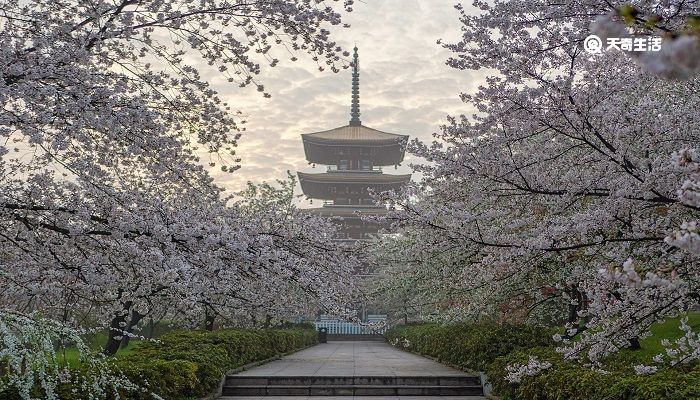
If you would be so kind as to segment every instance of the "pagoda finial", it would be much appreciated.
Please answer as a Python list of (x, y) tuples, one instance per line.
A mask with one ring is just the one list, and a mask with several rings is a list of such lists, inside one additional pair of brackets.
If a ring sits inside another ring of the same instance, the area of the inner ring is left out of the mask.
[(360, 110), (359, 87), (359, 62), (358, 49), (356, 45), (354, 48), (353, 64), (352, 85), (351, 118), (350, 123), (351, 126), (361, 126), (360, 115)]

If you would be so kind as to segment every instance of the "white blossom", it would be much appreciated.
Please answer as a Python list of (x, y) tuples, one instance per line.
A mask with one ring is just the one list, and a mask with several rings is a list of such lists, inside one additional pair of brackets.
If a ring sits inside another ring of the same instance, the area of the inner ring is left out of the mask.
[(528, 376), (533, 376), (538, 374), (542, 371), (551, 368), (552, 364), (548, 362), (542, 362), (536, 357), (530, 356), (527, 364), (513, 364), (506, 367), (508, 373), (505, 379), (512, 383), (517, 383), (522, 381), (522, 379)]

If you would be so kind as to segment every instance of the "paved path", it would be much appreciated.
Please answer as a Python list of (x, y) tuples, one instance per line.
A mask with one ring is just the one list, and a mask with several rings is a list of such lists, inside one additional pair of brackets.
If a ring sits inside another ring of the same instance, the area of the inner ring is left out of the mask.
[[(429, 359), (410, 353), (402, 351), (382, 342), (356, 341), (332, 342), (317, 345), (255, 368), (241, 372), (238, 376), (366, 376), (462, 376), (467, 374), (459, 370), (445, 366)], [(263, 399), (268, 400), (305, 400), (309, 399), (328, 400), (340, 399), (347, 400), (357, 400), (361, 399), (376, 400), (393, 399), (414, 400), (441, 399), (442, 397), (414, 396), (388, 397), (375, 396), (367, 397), (348, 396), (336, 398), (331, 396), (315, 397), (299, 397), (295, 396), (275, 397), (268, 396), (238, 397), (224, 397), (220, 399), (253, 400)], [(476, 400), (485, 398), (478, 396), (443, 397), (446, 399), (465, 399)]]
[(309, 396), (239, 396), (223, 396), (225, 397), (220, 397), (216, 400), (486, 400), (486, 397), (480, 396), (403, 396)]

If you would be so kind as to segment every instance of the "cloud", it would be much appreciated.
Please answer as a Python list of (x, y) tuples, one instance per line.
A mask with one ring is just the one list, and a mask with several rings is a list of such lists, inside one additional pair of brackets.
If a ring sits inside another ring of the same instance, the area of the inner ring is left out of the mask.
[[(355, 9), (346, 19), (352, 27), (331, 29), (337, 43), (349, 50), (357, 43), (360, 54), (361, 78), (361, 118), (364, 125), (390, 132), (407, 134), (428, 142), (449, 114), (470, 114), (474, 112), (459, 100), (459, 93), (473, 91), (484, 76), (468, 71), (456, 71), (444, 63), (451, 54), (435, 42), (441, 38), (449, 42), (458, 40), (461, 33), (457, 12), (453, 7), (455, 0), (373, 0), (356, 4)], [(333, 128), (348, 124), (350, 96), (350, 70), (344, 70), (339, 73), (319, 72), (315, 63), (302, 56), (298, 62), (291, 62), (282, 53), (280, 64), (274, 68), (264, 68), (258, 79), (273, 97), (266, 99), (253, 88), (239, 88), (214, 78), (213, 83), (223, 99), (247, 115), (247, 129), (240, 141), (238, 153), (242, 160), (242, 167), (231, 175), (212, 170), (218, 183), (230, 191), (240, 190), (247, 181), (259, 182), (285, 178), (287, 171), (313, 171), (305, 160), (300, 134)], [(409, 173), (408, 161), (397, 170), (387, 169), (388, 173)], [(407, 160), (416, 161), (413, 157), (407, 156)]]

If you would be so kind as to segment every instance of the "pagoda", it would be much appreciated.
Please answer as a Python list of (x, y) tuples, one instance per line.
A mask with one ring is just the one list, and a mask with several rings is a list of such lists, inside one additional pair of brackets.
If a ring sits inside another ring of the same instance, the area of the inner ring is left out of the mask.
[(382, 171), (382, 167), (400, 164), (403, 160), (408, 136), (384, 132), (364, 126), (360, 120), (359, 65), (358, 50), (355, 46), (353, 59), (351, 117), (348, 125), (328, 130), (301, 135), (304, 147), (306, 159), (310, 164), (328, 166), (324, 173), (298, 173), (301, 188), (307, 198), (322, 200), (324, 206), (308, 210), (321, 216), (332, 217), (339, 225), (336, 239), (352, 241), (368, 239), (382, 228), (379, 223), (363, 220), (362, 215), (382, 215), (387, 213), (385, 206), (376, 204), (370, 194), (370, 190), (377, 192), (397, 189), (409, 182), (411, 175), (398, 175), (386, 174)]

